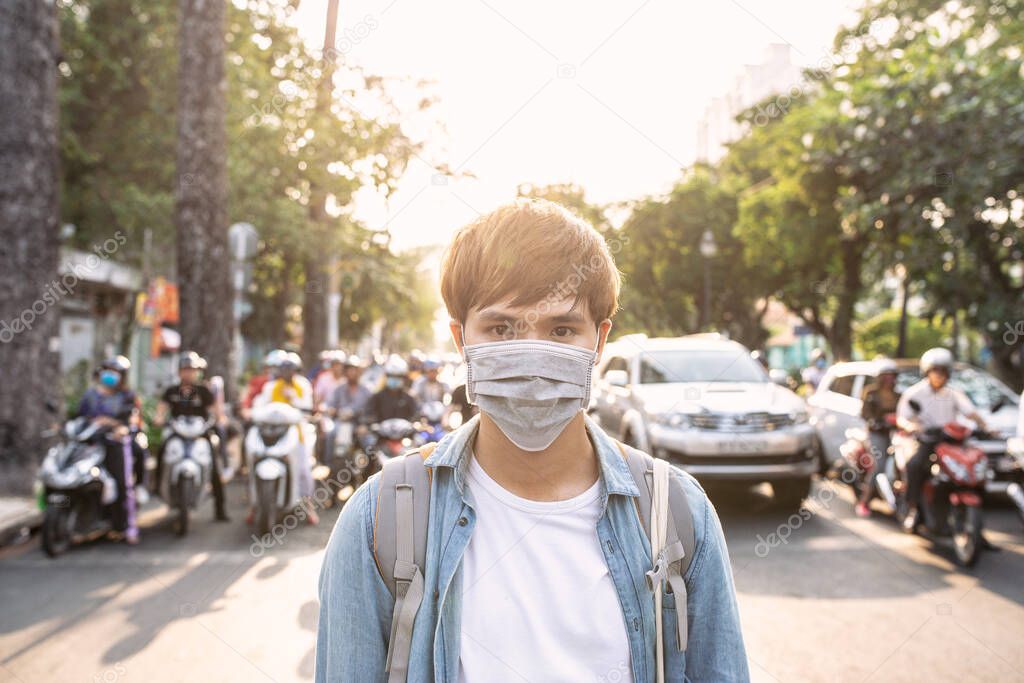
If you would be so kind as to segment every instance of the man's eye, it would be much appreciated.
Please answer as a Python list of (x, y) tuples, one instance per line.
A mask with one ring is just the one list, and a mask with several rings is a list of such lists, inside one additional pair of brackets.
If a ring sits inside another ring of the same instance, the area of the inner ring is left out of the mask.
[(576, 330), (574, 328), (563, 326), (553, 328), (552, 332), (552, 336), (559, 338), (564, 338), (572, 336), (576, 334)]
[(506, 338), (510, 338), (514, 336), (514, 331), (511, 325), (505, 323), (495, 325), (489, 328), (488, 331), (491, 335)]

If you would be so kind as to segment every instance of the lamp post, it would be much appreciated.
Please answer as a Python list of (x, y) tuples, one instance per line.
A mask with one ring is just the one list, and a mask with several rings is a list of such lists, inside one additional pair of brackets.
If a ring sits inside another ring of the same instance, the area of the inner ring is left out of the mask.
[(701, 311), (701, 329), (704, 330), (710, 325), (711, 318), (710, 314), (711, 298), (711, 261), (717, 254), (718, 248), (711, 230), (705, 230), (700, 242), (699, 248), (703, 261), (704, 288), (703, 295), (703, 303)]

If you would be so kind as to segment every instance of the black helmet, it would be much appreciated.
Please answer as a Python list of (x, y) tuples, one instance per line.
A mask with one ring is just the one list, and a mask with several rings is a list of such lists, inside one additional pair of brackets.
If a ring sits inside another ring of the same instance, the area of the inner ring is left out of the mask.
[(191, 368), (199, 370), (205, 370), (207, 366), (207, 361), (195, 351), (183, 351), (179, 357), (179, 369), (187, 369)]
[(131, 366), (130, 360), (124, 356), (119, 355), (107, 359), (102, 362), (100, 368), (112, 370), (124, 375), (130, 370)]

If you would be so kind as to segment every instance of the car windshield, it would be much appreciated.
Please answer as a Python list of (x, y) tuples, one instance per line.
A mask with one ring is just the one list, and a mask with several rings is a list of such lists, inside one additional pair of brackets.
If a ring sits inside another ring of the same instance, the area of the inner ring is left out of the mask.
[(693, 382), (768, 382), (769, 378), (760, 365), (745, 352), (733, 349), (714, 350), (703, 349), (699, 350), (670, 350), (645, 352), (641, 354), (640, 367), (640, 384), (646, 384)]
[[(963, 392), (978, 409), (986, 411), (990, 410), (1001, 400), (1005, 406), (1016, 406), (1018, 402), (1017, 396), (1004, 385), (987, 373), (968, 367), (962, 367), (954, 370), (953, 374), (949, 382), (950, 386)], [(921, 376), (916, 369), (900, 371), (897, 380), (897, 391), (904, 392), (908, 387), (921, 380)]]

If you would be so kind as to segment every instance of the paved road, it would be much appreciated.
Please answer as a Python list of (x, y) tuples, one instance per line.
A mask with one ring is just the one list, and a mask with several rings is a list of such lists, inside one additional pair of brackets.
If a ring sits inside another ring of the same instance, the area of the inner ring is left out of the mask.
[[(214, 525), (204, 513), (187, 539), (177, 539), (159, 506), (146, 513), (143, 541), (136, 549), (104, 542), (77, 549), (55, 562), (44, 557), (36, 542), (0, 553), (0, 683), (50, 681), (305, 681), (312, 678), (317, 607), (315, 587), (321, 556), (335, 513), (327, 512), (320, 528), (295, 528), (274, 548), (256, 548), (242, 521), (243, 486), (231, 485), (233, 523)], [(1024, 530), (1008, 508), (990, 510), (991, 538), (1004, 550), (986, 554), (975, 571), (956, 571), (948, 553), (932, 553), (926, 540), (902, 535), (886, 519), (859, 520), (852, 516), (848, 493), (827, 483), (816, 486), (806, 518), (772, 510), (768, 499), (756, 493), (717, 500), (730, 545), (754, 681), (1024, 681)], [(771, 544), (771, 533), (786, 535), (786, 543)]]

